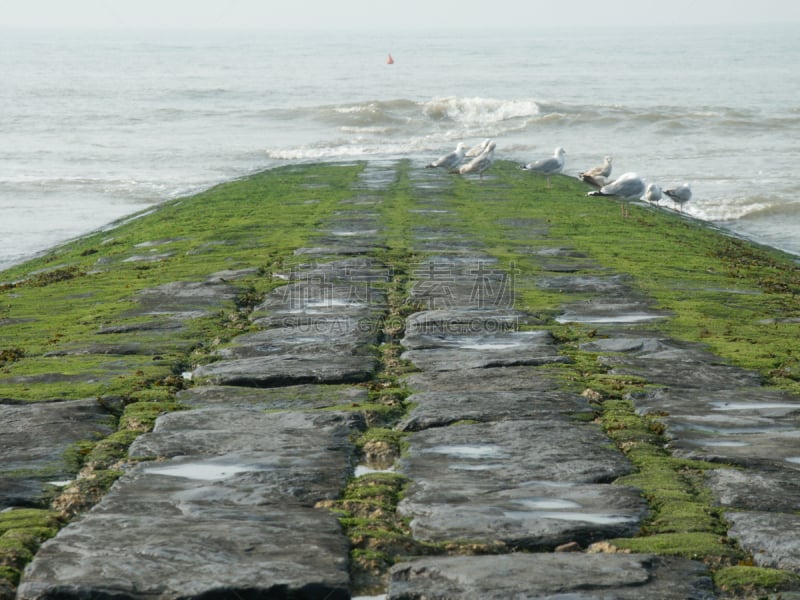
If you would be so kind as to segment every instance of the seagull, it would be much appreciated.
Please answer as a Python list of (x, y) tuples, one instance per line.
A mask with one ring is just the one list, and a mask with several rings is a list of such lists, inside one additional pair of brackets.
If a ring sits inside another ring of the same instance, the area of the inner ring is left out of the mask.
[(612, 169), (612, 156), (605, 156), (604, 159), (603, 165), (595, 167), (579, 174), (579, 179), (585, 180), (584, 177), (597, 178), (595, 177), (601, 176), (606, 179), (610, 176)]
[(645, 182), (634, 173), (629, 172), (624, 174), (614, 181), (602, 187), (600, 190), (589, 192), (586, 196), (603, 196), (619, 198), (622, 202), (621, 207), (621, 213), (623, 217), (627, 217), (628, 213), (627, 202), (641, 198), (645, 191)]
[(486, 139), (472, 147), (465, 153), (465, 157), (475, 157), (481, 154), (491, 142), (491, 138), (486, 138)]
[(564, 156), (567, 151), (560, 147), (555, 150), (553, 157), (526, 164), (519, 167), (524, 170), (536, 172), (543, 174), (547, 176), (547, 187), (550, 188), (550, 175), (560, 173), (564, 166), (565, 161)]
[(582, 181), (598, 189), (602, 187), (612, 182), (602, 175), (589, 175), (586, 173), (581, 173), (579, 177)]
[(690, 200), (692, 196), (692, 192), (687, 182), (676, 187), (664, 190), (664, 192), (673, 202), (677, 204), (679, 208), (679, 212), (682, 212), (682, 205)]
[(426, 168), (434, 168), (441, 167), (449, 170), (458, 166), (463, 161), (465, 154), (465, 145), (461, 142), (459, 142), (455, 150), (445, 155), (426, 165)]
[(647, 202), (658, 204), (662, 197), (662, 190), (657, 184), (653, 183), (649, 183), (646, 188), (644, 198)]
[(481, 154), (474, 158), (469, 162), (450, 171), (452, 173), (465, 174), (478, 173), (482, 179), (484, 170), (485, 172), (491, 165), (493, 161), (493, 155), (496, 145), (495, 141), (490, 141), (490, 142)]

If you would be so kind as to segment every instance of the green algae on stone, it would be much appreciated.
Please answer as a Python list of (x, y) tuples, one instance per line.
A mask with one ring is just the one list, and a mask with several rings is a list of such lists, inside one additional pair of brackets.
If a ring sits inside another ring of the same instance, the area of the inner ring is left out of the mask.
[(714, 574), (714, 582), (716, 587), (724, 592), (733, 594), (737, 597), (761, 597), (773, 593), (791, 590), (795, 591), (800, 590), (800, 575), (782, 570), (776, 569), (742, 565), (720, 568)]
[(0, 512), (0, 580), (7, 580), (13, 587), (17, 585), (23, 568), (30, 560), (43, 542), (54, 536), (63, 523), (61, 517), (53, 511), (41, 509), (14, 509)]
[(728, 542), (726, 538), (717, 534), (702, 532), (690, 532), (688, 533), (665, 533), (635, 538), (626, 538), (612, 539), (611, 543), (617, 548), (637, 553), (648, 553), (682, 557), (697, 560), (715, 561), (724, 560), (735, 561), (743, 557), (743, 553), (736, 547)]

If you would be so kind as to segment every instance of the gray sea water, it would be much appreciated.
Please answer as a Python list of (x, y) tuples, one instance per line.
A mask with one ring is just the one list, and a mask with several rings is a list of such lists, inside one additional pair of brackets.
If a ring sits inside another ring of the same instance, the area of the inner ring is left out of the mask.
[[(469, 145), (489, 136), (497, 141), (496, 157), (525, 162), (551, 155), (557, 145), (567, 149), (566, 174), (575, 174), (614, 156), (614, 176), (630, 170), (665, 187), (688, 181), (695, 195), (684, 211), (765, 243), (800, 255), (800, 198), (794, 190), (800, 152), (800, 29), (795, 26), (761, 28), (535, 29), (520, 31), (442, 32), (124, 32), (2, 31), (0, 45), (0, 269), (20, 261), (37, 252), (159, 202), (269, 167), (297, 162), (378, 157), (409, 157), (421, 166), (463, 141)], [(385, 64), (390, 52), (396, 63)]]

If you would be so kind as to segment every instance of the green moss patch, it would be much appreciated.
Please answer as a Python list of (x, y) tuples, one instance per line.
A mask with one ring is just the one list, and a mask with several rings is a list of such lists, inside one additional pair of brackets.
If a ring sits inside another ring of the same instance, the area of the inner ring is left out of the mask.
[(18, 584), (21, 572), (25, 564), (31, 560), (41, 543), (54, 536), (63, 523), (61, 517), (53, 511), (38, 509), (16, 509), (0, 513), (0, 580), (5, 580), (13, 586)]
[(714, 573), (714, 582), (717, 588), (724, 592), (740, 597), (756, 598), (779, 592), (800, 589), (800, 576), (794, 573), (776, 569), (737, 565), (720, 569)]

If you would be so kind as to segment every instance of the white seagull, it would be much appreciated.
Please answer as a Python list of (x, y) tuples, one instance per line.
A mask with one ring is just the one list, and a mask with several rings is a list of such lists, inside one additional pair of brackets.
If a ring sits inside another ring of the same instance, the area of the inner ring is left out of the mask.
[(587, 196), (601, 196), (618, 198), (622, 201), (621, 206), (621, 213), (623, 217), (628, 217), (628, 211), (627, 202), (641, 198), (645, 191), (646, 187), (644, 181), (634, 173), (629, 172), (624, 174), (610, 184), (603, 186), (600, 190), (589, 192)]
[(668, 196), (679, 208), (679, 212), (682, 212), (682, 205), (690, 200), (692, 196), (692, 192), (689, 185), (686, 182), (677, 187), (664, 190), (664, 194)]
[(482, 180), (483, 172), (487, 170), (491, 165), (493, 161), (493, 155), (496, 145), (495, 141), (490, 141), (490, 142), (481, 154), (474, 158), (469, 162), (457, 168), (451, 170), (452, 173), (457, 173), (462, 175), (475, 173), (479, 174)]
[(646, 188), (644, 198), (647, 202), (658, 204), (662, 197), (662, 190), (657, 184), (653, 183), (649, 183)]
[(553, 157), (529, 163), (519, 167), (524, 170), (540, 173), (546, 175), (547, 179), (547, 187), (550, 188), (550, 175), (560, 173), (564, 167), (565, 161), (564, 156), (567, 151), (560, 147), (555, 150)]
[(464, 158), (465, 154), (465, 145), (461, 142), (459, 142), (455, 150), (441, 157), (426, 165), (426, 168), (435, 168), (440, 167), (449, 170), (460, 165)]
[(486, 139), (472, 147), (465, 153), (465, 157), (469, 158), (478, 156), (484, 151), (491, 141), (491, 138), (486, 138)]

